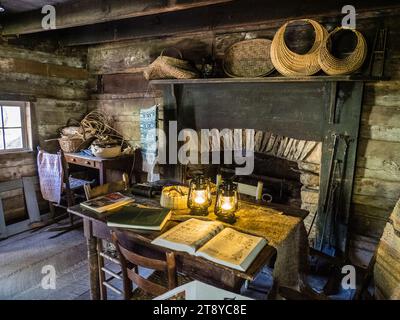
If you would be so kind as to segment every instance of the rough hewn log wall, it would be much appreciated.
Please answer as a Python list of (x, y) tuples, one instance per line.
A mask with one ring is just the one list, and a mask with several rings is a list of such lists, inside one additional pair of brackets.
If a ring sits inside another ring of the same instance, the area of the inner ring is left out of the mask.
[[(392, 80), (366, 84), (356, 175), (353, 197), (353, 210), (351, 226), (351, 234), (369, 237), (362, 239), (362, 247), (357, 237), (353, 235), (353, 245), (358, 249), (370, 249), (374, 246), (365, 243), (373, 239), (379, 239), (388, 216), (400, 194), (400, 96), (399, 92), (400, 82), (400, 46), (397, 40), (400, 36), (399, 15), (390, 15), (384, 18), (367, 15), (358, 19), (357, 28), (365, 34), (371, 47), (376, 29), (382, 19), (389, 30), (389, 49), (386, 66), (386, 75), (390, 75)], [(206, 32), (199, 34), (184, 35), (150, 39), (140, 39), (95, 46), (89, 48), (88, 63), (90, 72), (94, 74), (120, 74), (125, 77), (127, 73), (139, 72), (159, 54), (163, 48), (178, 47), (185, 57), (199, 63), (201, 58), (211, 53), (213, 43), (216, 55), (221, 58), (226, 48), (233, 43), (248, 37), (261, 37), (272, 38), (278, 26), (270, 27), (262, 26), (241, 27), (240, 32), (222, 33)], [(107, 99), (92, 101), (92, 107), (99, 106), (112, 112), (116, 119), (121, 119), (121, 123), (130, 120), (133, 126), (125, 125), (127, 134), (134, 137), (133, 142), (138, 136), (138, 108), (151, 104), (148, 100), (144, 102), (141, 98), (129, 99), (121, 99), (127, 96), (127, 92), (118, 97), (119, 89), (115, 88), (111, 91), (107, 91)], [(145, 90), (137, 88), (137, 81), (129, 83), (132, 87), (131, 93)], [(339, 23), (340, 18), (328, 17), (324, 21)], [(121, 85), (120, 90), (129, 91), (128, 84)]]
[[(38, 144), (53, 151), (57, 146), (53, 143), (45, 143), (44, 140), (58, 136), (58, 129), (66, 124), (70, 117), (79, 119), (87, 112), (88, 86), (88, 76), (85, 59), (80, 58), (68, 57), (37, 51), (28, 50), (0, 43), (0, 98), (8, 95), (27, 96), (35, 100), (31, 103), (33, 131), (33, 137), (34, 149)], [(37, 175), (35, 152), (26, 152), (11, 154), (0, 154), (0, 182), (17, 179), (23, 176), (32, 176)], [(1, 194), (7, 221), (19, 219), (26, 215), (22, 189)], [(46, 211), (46, 203), (41, 198), (38, 191), (41, 209)]]

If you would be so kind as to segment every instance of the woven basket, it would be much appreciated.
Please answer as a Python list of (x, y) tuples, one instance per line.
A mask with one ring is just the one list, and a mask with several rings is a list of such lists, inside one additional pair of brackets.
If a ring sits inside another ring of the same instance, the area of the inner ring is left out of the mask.
[(81, 146), (84, 141), (84, 139), (78, 138), (68, 138), (65, 137), (58, 139), (59, 144), (61, 149), (65, 152), (68, 153), (72, 153), (78, 151), (80, 146)]
[(263, 77), (268, 75), (275, 70), (270, 57), (271, 40), (265, 39), (254, 39), (237, 42), (226, 50), (224, 57), (223, 68), (225, 73), (231, 77)]
[[(320, 49), (328, 35), (328, 33), (324, 27), (314, 20), (308, 19), (301, 19), (287, 22), (279, 29), (275, 35), (271, 45), (271, 60), (276, 69), (284, 76), (308, 76), (317, 73), (321, 68), (318, 61), (318, 57)], [(284, 38), (286, 27), (290, 24), (297, 21), (305, 22), (312, 25), (315, 31), (315, 40), (311, 49), (305, 54), (298, 54), (290, 50), (287, 46)]]
[[(367, 45), (366, 41), (364, 37), (361, 33), (356, 30), (341, 27), (337, 27), (329, 34), (319, 53), (319, 63), (323, 71), (329, 75), (345, 75), (350, 74), (360, 69), (364, 62), (366, 58), (367, 54)], [(329, 49), (331, 42), (332, 36), (345, 29), (352, 31), (356, 35), (357, 39), (357, 43), (356, 47), (353, 52), (349, 55), (342, 59), (334, 57), (331, 53)]]
[(162, 79), (189, 79), (198, 77), (198, 73), (188, 61), (182, 59), (182, 55), (180, 51), (174, 48), (179, 55), (180, 59), (175, 58), (164, 55), (164, 49), (161, 53), (159, 57), (155, 60), (146, 68), (144, 72), (144, 76), (147, 80)]
[(66, 125), (60, 129), (59, 128), (60, 136), (63, 138), (85, 138), (85, 134), (84, 129), (81, 124), (79, 120), (73, 118), (69, 118)]
[(171, 186), (163, 188), (160, 201), (160, 205), (165, 208), (174, 209), (186, 209), (187, 207), (187, 201), (189, 190), (187, 187), (181, 186)]

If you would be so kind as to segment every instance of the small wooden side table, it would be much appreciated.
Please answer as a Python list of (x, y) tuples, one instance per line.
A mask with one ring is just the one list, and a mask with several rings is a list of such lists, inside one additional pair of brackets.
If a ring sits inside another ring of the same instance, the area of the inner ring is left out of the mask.
[(99, 171), (99, 184), (101, 185), (106, 183), (106, 173), (108, 169), (124, 172), (130, 173), (134, 162), (134, 155), (123, 155), (115, 158), (107, 159), (91, 156), (83, 155), (79, 153), (65, 153), (65, 157), (66, 161), (69, 165), (73, 165), (91, 168), (95, 169)]

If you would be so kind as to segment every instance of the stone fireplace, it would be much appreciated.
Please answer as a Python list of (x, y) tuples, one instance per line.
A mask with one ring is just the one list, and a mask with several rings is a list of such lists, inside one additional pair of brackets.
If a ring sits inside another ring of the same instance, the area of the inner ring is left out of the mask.
[[(241, 128), (255, 129), (255, 140), (256, 163), (253, 175), (240, 177), (240, 180), (264, 180), (265, 192), (272, 193), (273, 202), (280, 202), (305, 209), (310, 213), (305, 223), (309, 227), (315, 213), (319, 212), (314, 224), (315, 230), (310, 236), (319, 249), (333, 255), (346, 255), (348, 247), (348, 230), (351, 200), (364, 84), (363, 80), (346, 77), (331, 77), (328, 82), (324, 77), (294, 78), (274, 77), (276, 78), (236, 79), (157, 80), (149, 82), (154, 88), (163, 92), (164, 129), (168, 133), (170, 119), (178, 122), (178, 130), (188, 128), (198, 131), (202, 129), (215, 129), (219, 130)], [(184, 180), (181, 169), (171, 166), (165, 171), (167, 176)], [(223, 169), (229, 171), (235, 168), (229, 167)]]

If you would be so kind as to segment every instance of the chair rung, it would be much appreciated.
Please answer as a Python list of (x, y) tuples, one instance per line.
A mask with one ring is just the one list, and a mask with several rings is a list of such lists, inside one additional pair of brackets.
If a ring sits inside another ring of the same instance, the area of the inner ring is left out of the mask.
[(104, 287), (105, 286), (116, 293), (122, 295), (123, 293), (122, 291), (117, 288), (106, 282), (103, 282)]
[(100, 256), (101, 256), (106, 259), (114, 263), (119, 265), (121, 264), (119, 260), (113, 257), (112, 257), (104, 252), (100, 252)]
[[(68, 207), (64, 205), (56, 203), (53, 203), (53, 206), (59, 208), (66, 209), (64, 210), (68, 209)], [(67, 213), (66, 215), (68, 215)]]
[(104, 267), (102, 267), (101, 270), (102, 270), (106, 273), (110, 275), (114, 278), (121, 280), (122, 280), (122, 277), (118, 274)]

